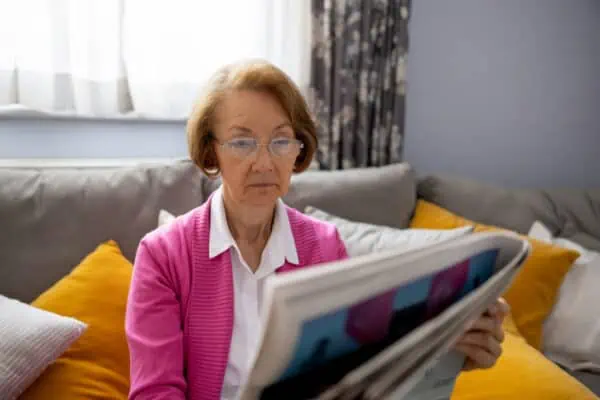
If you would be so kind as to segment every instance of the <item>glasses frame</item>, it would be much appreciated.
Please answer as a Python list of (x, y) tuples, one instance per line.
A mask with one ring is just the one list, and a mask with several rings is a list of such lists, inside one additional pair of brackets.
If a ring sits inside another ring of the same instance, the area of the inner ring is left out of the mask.
[[(274, 138), (267, 143), (259, 143), (258, 139), (243, 137), (245, 138), (236, 137), (223, 142), (219, 140), (211, 134), (211, 139), (216, 142), (219, 146), (232, 154), (238, 158), (243, 159), (247, 159), (256, 156), (259, 152), (260, 147), (266, 147), (270, 155), (278, 159), (281, 159), (292, 154), (293, 152), (289, 154), (283, 155), (279, 155), (274, 152), (271, 147), (274, 141), (278, 139), (286, 139), (292, 141), (298, 146), (296, 155), (297, 157), (305, 146), (304, 142), (296, 138), (291, 138), (283, 136)], [(246, 155), (239, 155), (232, 147), (226, 147), (234, 141), (240, 139), (251, 139), (255, 141), (256, 147), (250, 154)]]

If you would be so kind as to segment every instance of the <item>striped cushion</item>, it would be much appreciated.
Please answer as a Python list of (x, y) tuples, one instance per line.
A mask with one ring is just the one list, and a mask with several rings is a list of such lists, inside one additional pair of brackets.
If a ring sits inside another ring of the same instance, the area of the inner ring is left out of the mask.
[(0, 391), (2, 398), (15, 399), (30, 385), (37, 379), (47, 366), (60, 356), (70, 345), (80, 337), (87, 328), (86, 324), (72, 318), (65, 317), (39, 309), (24, 303), (0, 295), (0, 349)]

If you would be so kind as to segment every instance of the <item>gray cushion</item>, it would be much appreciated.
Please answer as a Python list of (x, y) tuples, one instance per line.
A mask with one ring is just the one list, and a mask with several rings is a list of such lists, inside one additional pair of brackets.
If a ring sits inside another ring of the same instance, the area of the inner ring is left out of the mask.
[(2, 224), (0, 231), (0, 293), (28, 303), (67, 273), (101, 242), (112, 239), (118, 242), (127, 258), (133, 260), (140, 238), (155, 227), (159, 210), (163, 208), (175, 213), (182, 213), (204, 202), (203, 183), (206, 179), (191, 162), (181, 162), (170, 165), (156, 165), (102, 169), (48, 169), (44, 170), (28, 169), (0, 169), (0, 220)]
[(590, 190), (567, 191), (561, 190), (546, 191), (546, 195), (551, 199), (556, 208), (560, 218), (564, 223), (559, 236), (570, 238), (575, 241), (588, 248), (600, 251), (600, 189), (592, 189)]
[[(413, 169), (407, 164), (401, 163), (378, 168), (361, 168), (345, 170), (327, 171), (307, 171), (293, 176), (288, 193), (284, 198), (286, 204), (303, 212), (308, 205), (340, 217), (354, 221), (400, 228), (407, 228), (416, 202), (416, 182)], [(220, 184), (220, 180), (211, 181), (207, 190), (212, 193)]]
[(419, 198), (425, 199), (464, 217), (481, 223), (494, 225), (526, 234), (536, 220), (543, 222), (552, 232), (554, 236), (568, 237), (586, 247), (597, 250), (600, 246), (600, 189), (580, 190), (576, 189), (568, 190), (511, 189), (453, 176), (441, 175), (430, 175), (419, 179), (417, 189)]
[(565, 233), (561, 234), (561, 237), (571, 240), (588, 249), (594, 250), (600, 252), (600, 239), (592, 236), (584, 232), (575, 232), (570, 234), (569, 233), (565, 234)]

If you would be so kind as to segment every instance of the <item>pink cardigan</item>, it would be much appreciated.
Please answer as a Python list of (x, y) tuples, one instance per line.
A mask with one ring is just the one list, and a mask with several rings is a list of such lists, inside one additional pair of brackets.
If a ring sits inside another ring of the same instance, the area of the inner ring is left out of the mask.
[[(138, 247), (126, 312), (126, 333), (130, 354), (131, 378), (130, 399), (164, 399), (219, 400), (228, 358), (233, 326), (233, 284), (230, 251), (209, 260), (210, 198), (205, 204), (176, 219), (174, 223), (161, 227), (145, 236)], [(335, 226), (309, 217), (291, 208), (286, 208), (299, 257), (299, 265), (286, 263), (278, 269), (278, 273), (348, 257)]]

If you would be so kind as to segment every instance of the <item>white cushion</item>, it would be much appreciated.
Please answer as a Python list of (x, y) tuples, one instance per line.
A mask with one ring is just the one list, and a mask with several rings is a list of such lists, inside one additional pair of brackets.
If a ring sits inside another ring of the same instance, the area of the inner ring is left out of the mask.
[(159, 212), (158, 219), (158, 225), (159, 227), (163, 225), (167, 224), (174, 220), (176, 217), (167, 211), (163, 209), (162, 208)]
[(529, 236), (542, 241), (578, 251), (580, 255), (566, 276), (560, 288), (557, 301), (551, 313), (545, 322), (543, 332), (543, 351), (548, 358), (565, 367), (572, 370), (590, 370), (600, 372), (600, 314), (597, 310), (600, 306), (600, 253), (589, 250), (569, 240), (554, 237), (548, 228), (537, 220), (530, 229)]
[(468, 234), (473, 231), (473, 227), (469, 226), (453, 229), (442, 230), (424, 229), (399, 229), (383, 226), (350, 221), (327, 213), (314, 207), (305, 207), (305, 214), (320, 220), (330, 222), (336, 226), (340, 235), (346, 246), (349, 256), (353, 257), (363, 255), (382, 250), (401, 247), (408, 250), (414, 248), (436, 243)]
[(4, 399), (15, 399), (27, 389), (41, 374), (45, 369), (61, 355), (83, 334), (87, 327), (85, 323), (72, 318), (61, 316), (0, 295), (0, 397)]

